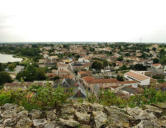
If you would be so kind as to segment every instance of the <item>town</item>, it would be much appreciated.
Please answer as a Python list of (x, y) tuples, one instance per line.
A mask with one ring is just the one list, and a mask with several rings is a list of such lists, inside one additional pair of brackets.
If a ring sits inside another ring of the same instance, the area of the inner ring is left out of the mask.
[(70, 98), (87, 98), (88, 93), (93, 94), (97, 97), (98, 93), (102, 90), (109, 90), (119, 96), (125, 98), (143, 93), (143, 89), (146, 88), (153, 87), (159, 90), (165, 91), (166, 87), (166, 50), (166, 45), (162, 44), (121, 43), (96, 43), (92, 44), (88, 43), (76, 44), (71, 44), (0, 44), (0, 53), (6, 54), (10, 54), (23, 58), (23, 60), (19, 62), (15, 62), (1, 63), (0, 68), (0, 83), (1, 87), (5, 90), (10, 90), (21, 89), (25, 90), (33, 84), (36, 84), (42, 86), (46, 85), (48, 82), (54, 88), (60, 85), (62, 87), (66, 89), (73, 89), (73, 94)]
[(166, 125), (165, 119), (166, 97), (166, 45), (164, 44), (132, 43), (29, 43), (5, 43), (0, 45), (0, 127), (32, 128), (108, 128), (164, 128)]

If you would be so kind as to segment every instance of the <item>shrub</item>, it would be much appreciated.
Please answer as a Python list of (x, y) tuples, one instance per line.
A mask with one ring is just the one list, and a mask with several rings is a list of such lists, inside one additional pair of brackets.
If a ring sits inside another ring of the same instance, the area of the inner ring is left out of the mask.
[(161, 74), (157, 74), (152, 77), (155, 79), (164, 79), (165, 76)]
[(13, 90), (7, 91), (1, 90), (0, 95), (0, 105), (2, 105), (6, 103), (14, 103), (22, 106), (26, 108), (25, 109), (29, 110), (34, 109), (45, 109), (54, 108), (52, 107), (60, 108), (60, 106), (66, 102), (68, 97), (70, 96), (69, 93), (65, 93), (64, 89), (59, 86), (57, 88), (53, 88), (49, 85), (45, 86), (39, 86), (33, 85), (27, 90)]
[(9, 90), (8, 92), (1, 90), (0, 93), (0, 105), (2, 105), (6, 103), (10, 103), (11, 101), (11, 92)]
[(9, 73), (3, 71), (1, 72), (0, 73), (0, 85), (2, 85), (7, 82), (12, 82), (12, 80), (9, 74)]

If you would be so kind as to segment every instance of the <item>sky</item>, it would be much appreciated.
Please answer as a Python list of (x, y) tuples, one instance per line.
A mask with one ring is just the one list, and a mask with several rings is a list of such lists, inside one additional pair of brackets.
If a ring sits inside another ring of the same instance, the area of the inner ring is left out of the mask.
[(90, 41), (95, 42), (123, 42), (166, 42), (166, 1), (164, 0), (0, 0), (0, 42), (62, 42), (73, 42), (86, 42)]

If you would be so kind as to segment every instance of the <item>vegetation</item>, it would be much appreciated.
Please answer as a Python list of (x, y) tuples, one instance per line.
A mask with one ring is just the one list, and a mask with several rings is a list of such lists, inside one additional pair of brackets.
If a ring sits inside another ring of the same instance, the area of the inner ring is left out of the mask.
[(12, 80), (10, 76), (7, 72), (2, 71), (1, 73), (0, 71), (0, 86), (7, 82), (12, 82)]
[(15, 69), (16, 65), (16, 63), (12, 63), (8, 64), (8, 68), (11, 72), (12, 71)]
[(121, 81), (125, 81), (124, 80), (123, 76), (117, 75), (117, 80)]
[(91, 68), (98, 70), (104, 69), (104, 67), (109, 66), (109, 65), (108, 61), (104, 59), (100, 59), (94, 58), (95, 61), (93, 62)]
[(0, 71), (4, 71), (5, 69), (5, 65), (1, 63), (0, 64)]
[(159, 59), (158, 58), (154, 58), (153, 60), (153, 64), (158, 63), (159, 63)]
[(131, 66), (131, 69), (139, 71), (146, 71), (147, 69), (147, 67), (141, 64), (138, 64)]
[(28, 65), (25, 69), (25, 70), (17, 74), (16, 79), (20, 80), (23, 79), (24, 81), (28, 81), (41, 80), (45, 80), (46, 78), (45, 73), (45, 69), (41, 68), (38, 68), (33, 65)]
[(33, 59), (35, 61), (39, 59), (40, 58), (41, 58), (39, 47), (38, 45), (34, 44), (33, 43), (32, 47), (28, 48), (30, 47), (24, 47), (24, 45), (20, 45), (22, 44), (18, 45), (16, 45), (20, 47), (16, 47), (11, 45), (5, 46), (5, 49), (4, 47), (0, 47), (0, 53), (4, 53), (17, 55), (18, 56), (27, 57)]
[(98, 97), (93, 96), (95, 95), (90, 95), (88, 99), (89, 102), (97, 102), (101, 104), (109, 106), (111, 105), (115, 105), (121, 107), (129, 106), (130, 107), (134, 107), (138, 106), (141, 107), (146, 104), (149, 104), (161, 102), (166, 102), (166, 93), (165, 91), (157, 90), (154, 88), (145, 88), (143, 93), (138, 95), (130, 96), (128, 99), (117, 96), (117, 95), (109, 90), (103, 90), (100, 92)]
[(44, 87), (45, 86), (39, 86), (35, 85), (31, 86), (28, 90), (10, 90), (6, 91), (4, 90), (0, 90), (0, 105), (2, 105), (6, 103), (14, 103), (20, 105), (21, 105), (27, 109), (27, 110), (38, 109), (48, 109), (53, 107), (58, 108), (60, 108), (61, 105), (67, 102), (67, 98), (70, 96), (66, 91), (65, 93), (64, 89), (59, 86), (56, 88), (52, 88), (48, 83), (48, 85)]

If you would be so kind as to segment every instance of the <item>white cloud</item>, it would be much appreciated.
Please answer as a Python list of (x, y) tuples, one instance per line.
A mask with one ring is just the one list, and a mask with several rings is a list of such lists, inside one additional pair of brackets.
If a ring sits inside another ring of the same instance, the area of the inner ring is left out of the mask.
[(163, 0), (12, 0), (0, 0), (0, 15), (12, 17), (0, 23), (3, 28), (4, 29), (0, 29), (0, 37), (5, 34), (4, 38), (0, 39), (2, 41), (55, 41), (139, 41), (140, 37), (145, 41), (159, 41), (161, 42), (166, 41), (166, 35), (158, 31), (162, 30), (166, 31), (166, 18), (164, 13), (166, 12), (165, 4), (166, 2)]

